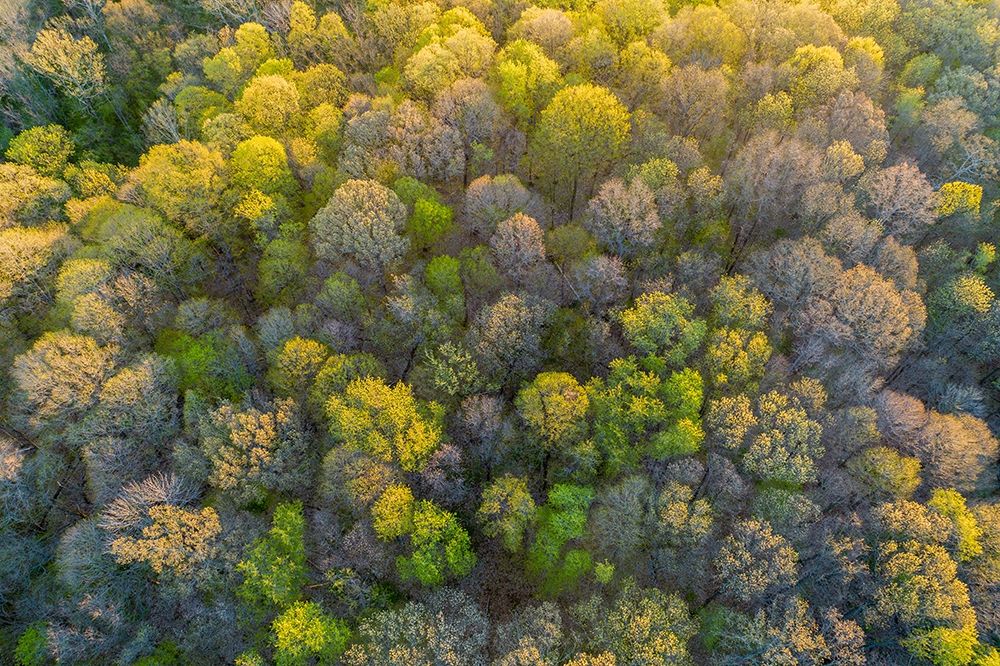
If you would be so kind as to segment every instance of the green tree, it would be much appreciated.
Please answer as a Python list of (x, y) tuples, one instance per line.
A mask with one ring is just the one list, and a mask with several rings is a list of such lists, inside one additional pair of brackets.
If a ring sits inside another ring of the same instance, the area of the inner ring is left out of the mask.
[(526, 530), (534, 521), (536, 514), (536, 505), (528, 490), (525, 480), (508, 474), (493, 481), (483, 492), (482, 499), (477, 516), (484, 532), (488, 537), (495, 538), (499, 537), (504, 548), (510, 553), (521, 551)]
[(520, 414), (535, 435), (540, 439), (547, 448), (570, 442), (585, 434), (587, 426), (585, 419), (588, 411), (589, 399), (584, 389), (572, 375), (562, 372), (546, 372), (538, 375), (518, 393), (515, 403)]
[(555, 484), (550, 491), (547, 501), (538, 511), (536, 534), (527, 554), (527, 569), (529, 574), (540, 582), (542, 593), (549, 597), (573, 589), (579, 581), (591, 569), (591, 557), (588, 551), (579, 547), (565, 548), (570, 542), (583, 536), (587, 521), (588, 510), (594, 497), (593, 489), (570, 484)]
[(273, 621), (272, 628), (274, 634), (275, 662), (278, 666), (306, 666), (313, 663), (322, 664), (333, 664), (346, 649), (350, 636), (350, 630), (344, 622), (325, 613), (316, 602), (299, 602), (294, 603)]
[(331, 354), (331, 349), (327, 345), (315, 340), (295, 336), (287, 340), (275, 354), (267, 375), (269, 383), (277, 394), (294, 398), (301, 404)]
[(627, 339), (639, 351), (664, 357), (672, 365), (681, 365), (701, 344), (707, 329), (705, 321), (694, 317), (694, 305), (682, 297), (657, 291), (644, 294), (638, 297), (632, 307), (623, 311), (618, 317)]
[(240, 97), (235, 104), (235, 110), (248, 124), (257, 133), (270, 136), (282, 136), (289, 132), (293, 123), (300, 111), (299, 92), (295, 85), (285, 77), (277, 74), (254, 77), (244, 89)]
[(562, 79), (558, 63), (550, 59), (538, 45), (522, 39), (509, 42), (498, 54), (490, 77), (497, 92), (497, 98), (501, 105), (516, 118), (522, 127), (527, 127), (541, 109), (545, 107), (562, 84)]
[(550, 192), (569, 205), (569, 217), (573, 219), (578, 193), (582, 187), (585, 193), (593, 184), (595, 179), (620, 156), (630, 137), (630, 116), (623, 104), (607, 89), (589, 83), (561, 89), (542, 112), (530, 144), (531, 169), (540, 175)]
[(336, 440), (369, 453), (387, 462), (394, 462), (407, 472), (420, 471), (441, 444), (443, 431), (439, 412), (435, 404), (423, 405), (415, 399), (409, 386), (400, 382), (391, 387), (379, 378), (368, 377), (352, 380), (341, 395), (331, 395), (325, 406), (330, 425), (330, 431)]
[(373, 527), (377, 536), (384, 540), (391, 540), (412, 533), (414, 529), (414, 495), (408, 486), (401, 484), (392, 484), (386, 488), (372, 507), (372, 517)]
[(974, 513), (967, 507), (965, 498), (955, 490), (945, 489), (935, 489), (927, 503), (928, 508), (946, 518), (951, 524), (951, 535), (949, 539), (949, 545), (952, 549), (958, 562), (965, 562), (982, 554), (983, 548), (981, 541), (982, 531), (978, 524)]
[(894, 449), (880, 446), (866, 449), (848, 461), (847, 466), (852, 475), (873, 495), (897, 499), (907, 499), (914, 493), (921, 483), (920, 473), (921, 467), (920, 461), (916, 458), (904, 456)]
[(236, 568), (244, 577), (237, 591), (238, 597), (253, 608), (261, 610), (286, 607), (300, 599), (306, 580), (306, 558), (304, 538), (305, 522), (301, 503), (278, 504), (275, 509), (270, 530), (250, 548), (246, 558), (237, 564)]
[(34, 168), (41, 175), (49, 177), (57, 177), (61, 175), (75, 149), (74, 143), (68, 132), (62, 126), (53, 124), (35, 127), (25, 130), (12, 139), (5, 153), (8, 160)]
[(426, 249), (432, 246), (453, 229), (453, 212), (450, 207), (434, 199), (420, 198), (414, 202), (412, 212), (406, 224), (406, 233), (417, 248)]
[(255, 136), (238, 144), (232, 154), (229, 164), (230, 183), (243, 192), (259, 191), (270, 196), (278, 195), (290, 197), (296, 189), (296, 183), (288, 163), (284, 146), (275, 139), (265, 136)]
[(418, 499), (413, 508), (412, 530), (409, 534), (411, 555), (398, 557), (396, 563), (400, 575), (404, 580), (413, 579), (426, 586), (437, 586), (449, 578), (459, 578), (469, 574), (476, 562), (476, 557), (471, 547), (470, 537), (455, 515), (440, 508), (432, 502)]
[(150, 204), (160, 210), (168, 219), (197, 236), (204, 235), (217, 238), (221, 230), (217, 224), (219, 199), (222, 189), (224, 174), (224, 164), (222, 155), (198, 142), (182, 141), (175, 144), (154, 146), (140, 158), (139, 166), (130, 174), (130, 181), (138, 185)]

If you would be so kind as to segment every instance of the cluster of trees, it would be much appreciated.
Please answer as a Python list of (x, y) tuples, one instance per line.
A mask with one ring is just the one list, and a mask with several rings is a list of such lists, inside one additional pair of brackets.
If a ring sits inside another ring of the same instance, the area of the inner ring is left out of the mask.
[(96, 664), (647, 666), (662, 664), (922, 664), (976, 666), (1000, 665), (1000, 273), (995, 242), (1000, 160), (1000, 6), (983, 0), (231, 0), (6, 0), (0, 8), (0, 650), (15, 665)]

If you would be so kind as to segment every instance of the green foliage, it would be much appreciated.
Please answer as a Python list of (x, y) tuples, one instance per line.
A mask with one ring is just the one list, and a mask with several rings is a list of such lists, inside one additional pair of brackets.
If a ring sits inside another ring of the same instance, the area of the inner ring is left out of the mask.
[(530, 154), (533, 166), (541, 173), (548, 188), (562, 200), (569, 201), (572, 210), (581, 180), (590, 179), (614, 162), (620, 155), (630, 137), (629, 112), (611, 92), (604, 88), (588, 84), (582, 84), (561, 89), (542, 112), (531, 140)]
[(491, 77), (497, 92), (498, 101), (525, 127), (549, 101), (563, 83), (558, 64), (549, 58), (539, 46), (525, 40), (516, 40), (507, 44), (498, 54)]
[(42, 666), (48, 662), (48, 639), (45, 630), (47, 626), (43, 623), (34, 623), (22, 632), (18, 638), (13, 656), (16, 666)]
[(894, 449), (886, 447), (874, 447), (865, 450), (850, 460), (847, 465), (849, 471), (874, 494), (899, 499), (909, 498), (921, 484), (920, 476), (921, 464), (918, 459), (902, 455)]
[(275, 509), (269, 532), (251, 547), (246, 558), (238, 563), (236, 568), (244, 577), (237, 591), (239, 598), (253, 609), (261, 611), (286, 607), (300, 599), (306, 580), (306, 558), (304, 538), (305, 524), (301, 503), (279, 504)]
[(350, 637), (350, 630), (343, 621), (332, 617), (325, 613), (319, 605), (313, 602), (295, 602), (273, 621), (272, 627), (274, 634), (275, 662), (278, 666), (305, 666), (312, 663), (325, 664), (333, 664), (345, 650)]
[(973, 513), (967, 508), (965, 498), (958, 492), (948, 489), (935, 489), (932, 494), (927, 504), (928, 508), (940, 514), (950, 521), (952, 525), (952, 535), (951, 544), (958, 562), (965, 562), (979, 555), (984, 551), (980, 540), (983, 532), (979, 527)]
[(433, 503), (425, 500), (419, 500), (414, 505), (412, 519), (412, 530), (408, 533), (412, 554), (398, 557), (396, 563), (400, 576), (405, 580), (413, 579), (425, 586), (438, 586), (447, 579), (465, 577), (476, 564), (476, 556), (472, 549), (469, 535), (452, 513), (441, 509)]
[(434, 188), (411, 176), (404, 176), (395, 180), (392, 185), (392, 189), (402, 202), (412, 211), (413, 211), (417, 202), (423, 199), (431, 202), (440, 203), (440, 196)]
[(591, 400), (595, 441), (606, 456), (606, 474), (613, 475), (623, 467), (630, 468), (637, 464), (641, 455), (648, 452), (658, 457), (689, 454), (698, 450), (704, 437), (700, 423), (700, 414), (703, 397), (703, 382), (699, 372), (689, 368), (673, 373), (662, 380), (664, 369), (658, 359), (648, 358), (641, 362), (633, 356), (612, 361), (606, 380), (592, 380), (587, 389)]
[(284, 146), (274, 139), (266, 136), (256, 136), (238, 144), (231, 157), (229, 165), (231, 182), (236, 187), (244, 191), (257, 190), (269, 195), (291, 196), (295, 188), (295, 182), (288, 164)]
[(75, 149), (74, 143), (68, 132), (61, 125), (44, 125), (25, 130), (11, 140), (4, 154), (9, 161), (34, 168), (41, 176), (56, 177), (62, 174)]
[(377, 536), (384, 540), (390, 540), (414, 532), (414, 497), (409, 487), (401, 484), (393, 484), (386, 488), (382, 494), (372, 507), (372, 517), (373, 527)]
[(168, 330), (161, 335), (156, 346), (157, 352), (173, 359), (178, 367), (180, 391), (196, 391), (206, 398), (219, 398), (238, 400), (253, 384), (253, 378), (246, 366), (238, 348), (230, 338), (218, 332), (210, 332), (196, 337), (183, 333)]
[(519, 413), (539, 440), (547, 447), (556, 447), (563, 443), (571, 442), (587, 432), (585, 419), (589, 405), (589, 400), (583, 388), (572, 375), (565, 373), (550, 372), (540, 374), (519, 392), (515, 402)]
[(590, 488), (568, 484), (556, 484), (549, 493), (547, 502), (538, 511), (536, 534), (527, 554), (527, 572), (539, 581), (542, 593), (548, 597), (571, 591), (591, 567), (591, 557), (588, 551), (578, 547), (565, 548), (570, 542), (583, 536), (587, 520), (588, 509), (595, 495)]
[(510, 552), (518, 552), (522, 547), (527, 528), (533, 523), (536, 513), (536, 506), (523, 478), (506, 475), (496, 480), (483, 491), (482, 502), (478, 510), (477, 516), (485, 534), (492, 538), (499, 537), (504, 548)]
[(936, 666), (959, 666), (971, 664), (978, 641), (977, 635), (974, 627), (959, 629), (953, 629), (945, 627), (938, 627), (917, 632), (900, 642), (917, 658), (925, 659)]
[(432, 403), (428, 405), (418, 404), (407, 384), (399, 383), (391, 387), (380, 379), (368, 377), (353, 380), (347, 386), (343, 394), (331, 396), (326, 404), (326, 412), (330, 425), (330, 432), (336, 440), (369, 453), (387, 462), (394, 462), (406, 471), (420, 471), (442, 441), (442, 426), (437, 406)]
[(433, 199), (418, 198), (413, 205), (413, 211), (406, 225), (406, 231), (416, 247), (427, 248), (433, 245), (453, 229), (453, 213), (451, 208)]
[(331, 354), (330, 348), (321, 342), (296, 336), (286, 341), (276, 355), (268, 372), (268, 381), (278, 395), (300, 398), (306, 394), (315, 381), (317, 376), (323, 369)]
[(669, 363), (679, 366), (700, 346), (707, 330), (705, 321), (694, 317), (694, 305), (682, 297), (661, 292), (651, 292), (638, 297), (633, 306), (621, 313), (619, 319), (627, 339), (637, 349), (645, 354), (654, 354), (664, 357)]
[(259, 274), (255, 294), (257, 300), (265, 306), (284, 305), (292, 305), (297, 301), (308, 275), (307, 270), (311, 256), (307, 245), (300, 240), (278, 238), (268, 244), (258, 265)]

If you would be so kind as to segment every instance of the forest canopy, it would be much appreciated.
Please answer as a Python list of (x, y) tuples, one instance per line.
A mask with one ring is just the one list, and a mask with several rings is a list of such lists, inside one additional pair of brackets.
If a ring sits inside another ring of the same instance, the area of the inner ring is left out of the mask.
[(19, 666), (72, 665), (343, 666), (1000, 665), (1000, 217), (1000, 3), (993, 0), (0, 0), (0, 662)]

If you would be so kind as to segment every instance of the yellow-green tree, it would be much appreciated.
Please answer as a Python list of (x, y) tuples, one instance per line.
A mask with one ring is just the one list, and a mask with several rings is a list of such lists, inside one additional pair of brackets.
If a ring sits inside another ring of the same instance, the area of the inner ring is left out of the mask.
[(555, 198), (567, 205), (570, 218), (574, 216), (576, 200), (580, 191), (588, 192), (598, 176), (620, 157), (630, 137), (630, 114), (624, 105), (608, 89), (590, 84), (582, 84), (561, 89), (541, 113), (537, 128), (532, 136), (529, 154), (531, 169)]

